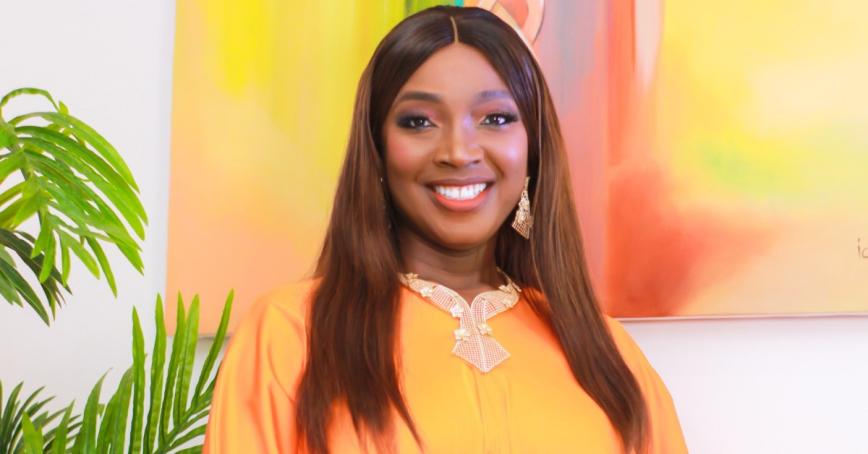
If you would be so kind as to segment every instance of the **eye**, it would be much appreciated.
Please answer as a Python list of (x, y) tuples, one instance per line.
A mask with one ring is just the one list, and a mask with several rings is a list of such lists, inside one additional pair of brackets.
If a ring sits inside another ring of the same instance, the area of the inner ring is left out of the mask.
[(517, 115), (507, 112), (498, 112), (487, 115), (484, 119), (483, 119), (482, 125), (499, 126), (504, 126), (510, 123), (512, 123), (518, 120)]
[(420, 115), (407, 115), (398, 118), (397, 123), (399, 127), (407, 129), (419, 130), (434, 126), (427, 117)]

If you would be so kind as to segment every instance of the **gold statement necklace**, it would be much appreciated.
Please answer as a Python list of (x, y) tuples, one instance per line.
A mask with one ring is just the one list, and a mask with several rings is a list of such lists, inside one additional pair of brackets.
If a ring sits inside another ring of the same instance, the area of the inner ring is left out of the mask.
[(513, 307), (518, 301), (521, 288), (516, 284), (498, 266), (497, 270), (507, 281), (497, 289), (483, 292), (477, 295), (470, 304), (456, 292), (446, 286), (419, 278), (417, 274), (407, 273), (399, 275), (402, 283), (428, 301), (447, 312), (459, 320), (459, 327), (453, 331), (456, 340), (452, 352), (484, 373), (488, 372), (511, 355), (492, 337), (492, 329), (486, 322), (490, 318)]

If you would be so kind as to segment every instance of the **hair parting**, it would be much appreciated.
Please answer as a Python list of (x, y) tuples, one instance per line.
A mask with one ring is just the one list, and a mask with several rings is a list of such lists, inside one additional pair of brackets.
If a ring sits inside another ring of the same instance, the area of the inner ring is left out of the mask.
[(449, 18), (451, 22), (453, 30), (453, 42), (456, 43), (460, 42), (459, 37), (457, 26), (454, 16), (450, 15), (449, 14)]

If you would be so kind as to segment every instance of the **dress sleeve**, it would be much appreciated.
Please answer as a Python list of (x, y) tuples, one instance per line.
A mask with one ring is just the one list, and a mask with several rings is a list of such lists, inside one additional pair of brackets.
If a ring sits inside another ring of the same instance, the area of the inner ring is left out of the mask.
[(204, 454), (230, 454), (248, 452), (283, 454), (293, 452), (295, 445), (294, 411), (295, 391), (303, 364), (306, 340), (303, 313), (298, 291), (284, 289), (273, 293), (257, 301), (242, 320), (229, 342), (216, 381), (203, 448)]
[(610, 331), (622, 355), (638, 381), (642, 390), (648, 410), (649, 423), (648, 454), (679, 454), (688, 452), (680, 424), (673, 401), (669, 392), (659, 375), (651, 365), (639, 347), (620, 322), (613, 318), (606, 316)]

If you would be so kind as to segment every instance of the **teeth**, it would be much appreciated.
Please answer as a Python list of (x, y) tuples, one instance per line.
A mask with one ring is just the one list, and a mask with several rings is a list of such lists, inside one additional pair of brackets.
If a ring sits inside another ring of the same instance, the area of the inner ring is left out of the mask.
[(486, 187), (486, 183), (481, 183), (479, 184), (475, 184), (463, 186), (434, 186), (435, 192), (448, 199), (455, 200), (469, 200), (478, 196)]

